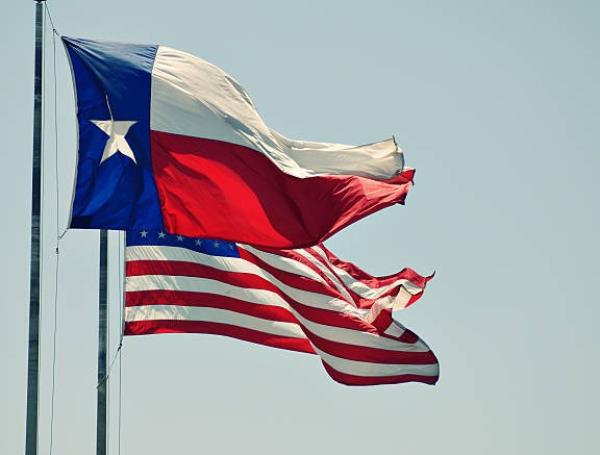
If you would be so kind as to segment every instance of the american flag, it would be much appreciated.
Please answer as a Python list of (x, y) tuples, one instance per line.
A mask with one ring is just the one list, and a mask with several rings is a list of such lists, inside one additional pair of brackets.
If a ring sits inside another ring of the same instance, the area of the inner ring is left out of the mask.
[(438, 380), (439, 367), (436, 357), (424, 341), (392, 318), (392, 312), (409, 306), (421, 296), (430, 277), (424, 277), (407, 268), (395, 274), (381, 277), (371, 276), (350, 263), (339, 259), (323, 245), (293, 250), (263, 250), (247, 245), (223, 241), (177, 236), (160, 232), (128, 232), (125, 254), (126, 270), (125, 335), (136, 335), (167, 333), (208, 333), (228, 336), (268, 346), (318, 355), (329, 375), (338, 382), (350, 385), (366, 385), (396, 383), (414, 381), (433, 384)]

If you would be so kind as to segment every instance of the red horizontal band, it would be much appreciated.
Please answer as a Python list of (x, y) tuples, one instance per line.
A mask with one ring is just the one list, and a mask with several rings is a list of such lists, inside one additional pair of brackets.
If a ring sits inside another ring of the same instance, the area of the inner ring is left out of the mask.
[(264, 155), (250, 148), (230, 143), (151, 130), (152, 167), (165, 227), (168, 232), (189, 236), (217, 238), (273, 248), (297, 248), (317, 244), (352, 223), (387, 206), (403, 202), (412, 184), (414, 171), (408, 170), (390, 179), (378, 180), (355, 176), (327, 175), (299, 178), (286, 174)]
[(231, 297), (201, 292), (191, 292), (164, 290), (152, 290), (150, 291), (128, 291), (126, 294), (126, 307), (160, 305), (168, 305), (198, 307), (215, 308), (232, 311), (268, 320), (294, 323), (298, 322), (291, 312), (284, 308), (272, 305), (256, 304), (237, 299)]
[(303, 330), (307, 335), (308, 339), (320, 350), (340, 358), (366, 362), (388, 364), (411, 364), (418, 365), (436, 364), (437, 360), (434, 354), (429, 350), (424, 352), (404, 351), (397, 351), (380, 349), (364, 346), (359, 346), (336, 342), (331, 341), (318, 336), (310, 331), (304, 326)]
[(339, 372), (323, 361), (324, 366), (330, 377), (341, 384), (348, 385), (362, 386), (367, 385), (390, 384), (410, 382), (419, 382), (434, 385), (438, 380), (440, 376), (427, 376), (423, 375), (409, 374), (390, 376), (376, 376), (372, 377), (351, 375), (349, 374)]
[(125, 325), (125, 335), (144, 335), (166, 333), (200, 333), (221, 335), (272, 347), (314, 354), (314, 352), (308, 340), (300, 338), (286, 337), (279, 336), (227, 324), (198, 321), (148, 320), (150, 321), (143, 321), (127, 322)]

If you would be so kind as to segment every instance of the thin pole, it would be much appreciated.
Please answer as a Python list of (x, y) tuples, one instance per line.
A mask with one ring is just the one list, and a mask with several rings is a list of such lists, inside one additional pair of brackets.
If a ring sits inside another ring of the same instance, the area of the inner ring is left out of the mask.
[(107, 317), (107, 293), (108, 289), (107, 274), (108, 244), (108, 236), (106, 230), (100, 230), (100, 237), (99, 285), (99, 315), (98, 348), (98, 376), (97, 399), (97, 434), (96, 455), (106, 455), (107, 451), (107, 433), (106, 429), (107, 423), (107, 337), (108, 332)]
[(29, 320), (28, 357), (26, 411), (26, 432), (25, 451), (26, 455), (37, 455), (38, 443), (38, 408), (39, 386), (39, 369), (40, 363), (39, 354), (40, 340), (39, 336), (40, 320), (40, 280), (41, 210), (41, 165), (42, 131), (42, 100), (44, 9), (44, 0), (37, 0), (35, 8), (35, 50), (34, 73), (34, 102), (32, 176), (31, 236), (30, 261)]

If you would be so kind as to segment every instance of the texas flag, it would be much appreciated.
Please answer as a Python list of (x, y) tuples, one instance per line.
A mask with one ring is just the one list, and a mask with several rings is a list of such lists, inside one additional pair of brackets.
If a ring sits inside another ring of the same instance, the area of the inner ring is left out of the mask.
[(241, 242), (269, 248), (299, 248), (317, 244), (346, 226), (384, 207), (403, 202), (411, 185), (414, 171), (404, 168), (403, 155), (393, 139), (361, 146), (354, 146), (289, 139), (266, 126), (244, 88), (221, 69), (195, 56), (166, 46), (128, 44), (63, 37), (75, 84), (79, 141), (77, 171), (70, 226), (74, 228), (165, 231), (192, 237), (206, 237)]

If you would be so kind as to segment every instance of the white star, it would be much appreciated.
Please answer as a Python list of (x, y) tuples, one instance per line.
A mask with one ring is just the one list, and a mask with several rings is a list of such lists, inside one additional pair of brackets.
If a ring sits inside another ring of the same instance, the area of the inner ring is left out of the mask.
[(183, 242), (183, 237), (180, 235), (179, 235), (175, 238), (177, 238), (177, 241), (182, 242)]
[(158, 233), (158, 237), (161, 239), (166, 237), (166, 234), (162, 231), (161, 231)]
[(140, 232), (140, 236), (143, 238), (146, 238), (148, 233), (148, 232), (144, 230)]
[(110, 137), (109, 138), (106, 143), (100, 163), (101, 163), (116, 153), (119, 152), (133, 160), (133, 162), (137, 164), (136, 158), (125, 137), (131, 127), (138, 122), (134, 121), (117, 121), (110, 119), (112, 120), (92, 120), (90, 121)]
[(202, 241), (200, 240), (198, 238), (195, 242), (196, 245), (200, 246), (202, 245)]
[(215, 242), (213, 244), (215, 248), (218, 248), (220, 245), (221, 244), (217, 241), (213, 241)]

